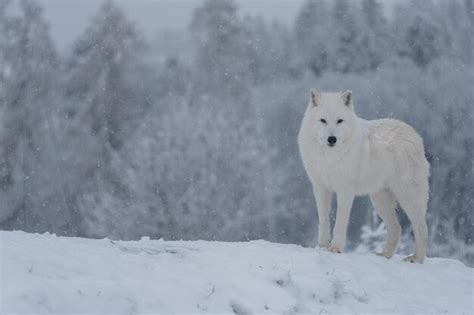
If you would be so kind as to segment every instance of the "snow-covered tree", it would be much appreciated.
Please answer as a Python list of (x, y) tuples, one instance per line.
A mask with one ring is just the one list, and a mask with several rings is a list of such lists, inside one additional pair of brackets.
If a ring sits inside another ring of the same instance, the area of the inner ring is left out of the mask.
[(98, 13), (92, 20), (88, 28), (75, 43), (73, 53), (70, 59), (68, 67), (69, 76), (67, 87), (67, 97), (74, 100), (70, 109), (70, 116), (99, 138), (104, 150), (104, 158), (108, 159), (106, 151), (119, 149), (127, 133), (125, 117), (129, 117), (139, 105), (135, 103), (133, 86), (128, 76), (134, 71), (133, 67), (137, 65), (139, 54), (144, 44), (137, 32), (133, 23), (128, 20), (123, 11), (109, 0), (104, 2)]
[(314, 75), (319, 76), (330, 66), (330, 62), (331, 56), (329, 42), (332, 38), (333, 34), (331, 30), (331, 22), (328, 4), (322, 0), (308, 0), (302, 6), (296, 18), (294, 30), (295, 34), (295, 39), (298, 47), (297, 51), (300, 59), (300, 63), (303, 67), (308, 68), (312, 71)]
[(0, 189), (1, 199), (0, 222), (4, 227), (15, 226), (34, 231), (41, 215), (38, 208), (38, 202), (42, 197), (44, 183), (40, 181), (41, 164), (45, 159), (48, 150), (47, 143), (52, 122), (51, 118), (55, 108), (54, 92), (57, 69), (57, 56), (49, 34), (48, 24), (43, 20), (41, 8), (34, 1), (24, 0), (18, 3), (18, 10), (7, 11), (9, 2), (3, 2), (0, 6), (0, 40), (0, 60), (2, 61), (0, 71), (0, 96), (1, 116), (0, 149)]
[(360, 23), (357, 17), (357, 8), (354, 3), (344, 0), (335, 0), (332, 9), (332, 23), (334, 40), (330, 49), (331, 53), (331, 66), (333, 70), (344, 73), (353, 72), (360, 72), (366, 70), (368, 61), (365, 57), (367, 55), (365, 52), (366, 48), (363, 44), (361, 38), (362, 33)]
[(474, 27), (474, 23), (473, 4), (472, 0), (467, 0), (463, 2), (458, 1), (440, 2), (438, 5), (438, 13), (437, 15), (438, 23), (443, 26), (440, 29), (443, 47), (441, 47), (442, 51), (441, 54), (452, 60), (459, 60), (460, 63), (469, 64), (473, 62), (474, 56), (474, 37), (471, 31)]
[(260, 85), (279, 79), (283, 79), (291, 76), (293, 64), (291, 58), (294, 48), (292, 44), (292, 35), (286, 25), (274, 20), (269, 26), (262, 16), (245, 16), (242, 21), (244, 36), (245, 53), (248, 61), (250, 76), (253, 84)]
[(360, 56), (359, 58), (365, 57), (367, 60), (367, 65), (368, 69), (373, 70), (377, 68), (385, 59), (389, 59), (391, 56), (391, 49), (390, 44), (393, 40), (389, 33), (387, 21), (384, 14), (382, 5), (376, 0), (363, 0), (361, 9), (363, 18), (361, 39), (365, 49), (365, 56)]
[(245, 38), (236, 3), (232, 0), (207, 0), (194, 11), (190, 28), (194, 36), (198, 50), (194, 62), (194, 71), (193, 80), (195, 88), (194, 98), (201, 96), (205, 98), (208, 103), (214, 103), (213, 98), (217, 97), (221, 103), (214, 105), (221, 107), (236, 104), (244, 105), (249, 103), (248, 83), (250, 82), (250, 67), (245, 48)]
[(392, 23), (392, 30), (396, 37), (397, 51), (399, 56), (409, 58), (416, 65), (420, 67), (425, 67), (434, 60), (439, 57), (443, 46), (440, 26), (436, 12), (436, 8), (432, 1), (421, 1), (419, 2), (414, 2), (412, 7), (400, 5), (396, 6), (394, 10), (394, 15)]
[[(83, 219), (84, 229), (90, 232), (90, 227), (94, 222), (94, 213), (100, 211), (101, 206), (109, 193), (113, 196), (122, 192), (118, 176), (110, 166), (111, 161), (127, 140), (142, 118), (146, 109), (148, 93), (144, 93), (147, 87), (143, 80), (147, 78), (140, 61), (145, 45), (133, 23), (129, 21), (122, 10), (110, 0), (104, 2), (96, 16), (91, 21), (90, 25), (74, 44), (74, 48), (66, 66), (67, 76), (65, 87), (65, 96), (68, 100), (67, 112), (70, 129), (78, 133), (86, 133), (85, 138), (90, 137), (88, 150), (77, 154), (82, 155), (87, 178), (83, 178), (83, 187), (74, 198)], [(92, 155), (92, 159), (86, 157)]]
[(417, 66), (426, 66), (434, 59), (438, 57), (440, 49), (437, 42), (437, 38), (439, 33), (436, 26), (425, 19), (421, 16), (416, 16), (408, 28), (406, 35), (406, 41), (408, 50), (406, 52), (407, 56), (411, 58)]

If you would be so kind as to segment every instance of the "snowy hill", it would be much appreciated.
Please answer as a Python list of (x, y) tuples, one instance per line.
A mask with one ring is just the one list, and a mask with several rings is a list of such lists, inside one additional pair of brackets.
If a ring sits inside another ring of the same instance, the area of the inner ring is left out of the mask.
[(136, 242), (120, 242), (60, 237), (19, 232), (0, 232), (1, 274), (0, 314), (19, 313), (50, 314), (80, 313), (95, 314), (182, 313), (277, 314), (392, 313), (416, 314), (437, 313), (473, 314), (473, 286), (474, 270), (455, 260), (429, 258), (424, 265), (404, 263), (399, 257), (389, 260), (373, 255), (347, 254), (334, 254), (321, 250), (258, 241), (239, 243), (140, 240)]

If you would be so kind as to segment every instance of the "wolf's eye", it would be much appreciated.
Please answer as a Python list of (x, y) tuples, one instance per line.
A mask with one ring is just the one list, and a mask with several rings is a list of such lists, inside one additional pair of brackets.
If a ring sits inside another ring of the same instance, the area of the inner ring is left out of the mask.
[(326, 124), (326, 120), (324, 119), (320, 119), (320, 122), (324, 124)]
[(338, 119), (337, 122), (337, 124), (341, 124), (343, 121), (343, 119)]

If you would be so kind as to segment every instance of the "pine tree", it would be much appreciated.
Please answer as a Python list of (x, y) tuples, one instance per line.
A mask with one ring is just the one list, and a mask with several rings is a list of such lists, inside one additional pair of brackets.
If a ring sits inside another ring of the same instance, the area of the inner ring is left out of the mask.
[(81, 161), (85, 176), (81, 189), (74, 198), (83, 226), (83, 233), (94, 236), (99, 235), (101, 226), (96, 223), (96, 214), (100, 217), (102, 209), (127, 199), (127, 194), (118, 174), (111, 165), (113, 159), (130, 137), (139, 120), (144, 115), (145, 95), (139, 95), (142, 91), (140, 77), (140, 57), (144, 51), (145, 45), (132, 22), (128, 20), (123, 11), (111, 1), (106, 0), (86, 30), (74, 44), (73, 51), (67, 66), (68, 75), (65, 86), (65, 97), (69, 100), (67, 110), (70, 129), (75, 133), (82, 133), (82, 138), (87, 139), (87, 150), (77, 153), (82, 157)]
[(398, 49), (398, 55), (409, 59), (417, 66), (424, 68), (441, 55), (443, 44), (440, 28), (440, 24), (436, 12), (436, 8), (432, 1), (428, 1), (413, 2), (413, 7), (408, 8), (403, 6), (396, 7), (392, 24), (393, 34), (397, 35)]
[(300, 62), (305, 68), (309, 68), (316, 76), (320, 76), (329, 66), (331, 56), (330, 55), (328, 44), (332, 33), (330, 29), (329, 10), (325, 1), (311, 0), (307, 0), (301, 8), (296, 18), (294, 32), (299, 54)]
[(362, 0), (362, 7), (363, 21), (362, 42), (364, 45), (366, 54), (365, 58), (367, 58), (367, 66), (370, 70), (374, 70), (386, 59), (390, 58), (391, 50), (389, 46), (391, 39), (387, 27), (387, 22), (383, 12), (383, 6), (376, 0)]
[(3, 226), (7, 228), (12, 226), (23, 229), (35, 231), (38, 223), (38, 202), (41, 198), (44, 187), (39, 178), (41, 167), (47, 153), (45, 139), (47, 139), (55, 103), (53, 89), (55, 85), (58, 64), (55, 50), (49, 35), (49, 28), (42, 16), (42, 9), (35, 1), (23, 0), (19, 2), (19, 11), (12, 10), (17, 15), (7, 15), (6, 11), (9, 6), (9, 2), (3, 2), (0, 6), (0, 59), (3, 65), (0, 70), (1, 122), (0, 145), (0, 191), (2, 203), (0, 217)]
[(137, 62), (139, 54), (144, 46), (133, 24), (126, 17), (120, 8), (116, 6), (112, 1), (108, 0), (102, 6), (83, 35), (75, 42), (73, 53), (70, 59), (69, 66), (70, 76), (67, 87), (67, 96), (76, 100), (75, 105), (70, 110), (71, 117), (78, 121), (99, 138), (104, 151), (104, 162), (108, 159), (109, 152), (120, 148), (126, 135), (124, 120), (133, 109), (133, 88), (127, 77)]
[(345, 0), (335, 0), (332, 10), (332, 21), (333, 33), (335, 37), (334, 45), (330, 49), (332, 57), (332, 69), (336, 71), (344, 73), (353, 72), (360, 72), (366, 70), (368, 62), (366, 58), (360, 58), (360, 56), (365, 56), (363, 44), (361, 38), (361, 27), (356, 17), (357, 7), (352, 3)]
[(233, 106), (230, 104), (237, 103), (243, 105), (249, 102), (249, 94), (248, 85), (250, 78), (250, 68), (246, 54), (243, 28), (239, 17), (236, 3), (232, 0), (207, 0), (194, 11), (191, 27), (198, 49), (194, 64), (195, 68), (194, 78), (195, 90), (193, 97), (203, 96), (208, 98), (209, 103), (216, 96), (221, 104), (215, 106)]
[(409, 26), (405, 36), (406, 39), (407, 49), (406, 53), (408, 57), (412, 59), (415, 64), (422, 67), (426, 66), (439, 56), (440, 50), (438, 39), (439, 39), (439, 31), (435, 25), (420, 15), (417, 15), (412, 21)]

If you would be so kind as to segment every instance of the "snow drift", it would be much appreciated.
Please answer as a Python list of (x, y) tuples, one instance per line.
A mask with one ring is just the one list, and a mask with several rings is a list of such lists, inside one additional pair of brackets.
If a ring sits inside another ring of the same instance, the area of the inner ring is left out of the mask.
[(116, 241), (58, 237), (48, 234), (39, 235), (20, 232), (0, 232), (1, 271), (0, 314), (20, 313), (54, 314), (75, 313), (101, 314), (176, 313), (294, 314), (301, 313), (319, 314), (342, 313), (446, 313), (473, 314), (473, 286), (474, 270), (455, 260), (428, 258), (424, 265), (403, 263), (398, 256), (390, 260), (373, 255), (350, 254), (333, 254), (323, 250), (258, 241), (235, 243), (196, 241), (168, 241), (143, 239), (139, 241)]

